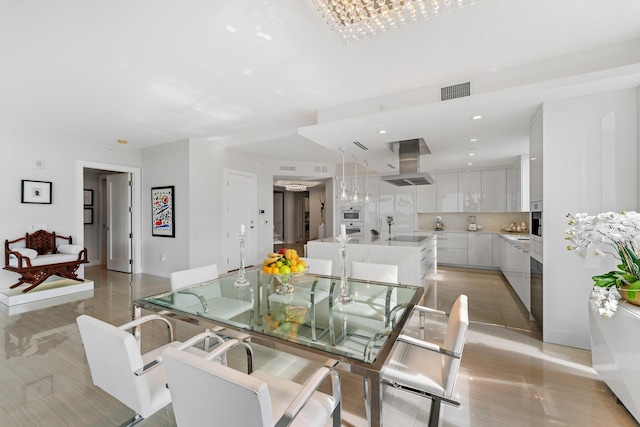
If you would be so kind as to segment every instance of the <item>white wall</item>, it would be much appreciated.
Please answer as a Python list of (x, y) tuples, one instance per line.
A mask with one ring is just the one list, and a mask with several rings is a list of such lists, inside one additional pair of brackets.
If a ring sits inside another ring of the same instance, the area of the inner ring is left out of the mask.
[[(190, 217), (190, 184), (189, 141), (185, 140), (151, 147), (143, 149), (142, 214), (142, 272), (159, 276), (168, 277), (171, 272), (180, 270), (188, 267), (190, 257), (189, 246), (191, 222)], [(151, 235), (151, 187), (174, 186), (174, 203), (175, 237), (160, 237)], [(161, 259), (164, 253), (164, 261)]]
[[(46, 223), (48, 231), (54, 231), (59, 234), (73, 237), (74, 243), (84, 244), (83, 227), (82, 187), (83, 175), (77, 168), (77, 159), (134, 167), (139, 167), (141, 155), (140, 150), (130, 146), (120, 146), (114, 140), (113, 144), (104, 144), (104, 148), (96, 149), (95, 144), (88, 144), (84, 141), (75, 141), (72, 136), (63, 141), (47, 140), (21, 135), (14, 137), (3, 135), (1, 143), (4, 155), (0, 157), (0, 174), (3, 184), (0, 188), (0, 198), (2, 202), (2, 221), (0, 221), (0, 235), (4, 239), (12, 240), (22, 236), (29, 231), (30, 224)], [(21, 179), (47, 181), (52, 182), (52, 205), (21, 204)], [(19, 275), (0, 269), (0, 288), (7, 288), (17, 281)], [(44, 160), (44, 169), (39, 169), (34, 167), (34, 160)], [(80, 277), (84, 277), (84, 270), (82, 266), (79, 271)]]
[(89, 266), (100, 265), (99, 234), (100, 228), (99, 219), (100, 201), (98, 197), (98, 171), (88, 171), (84, 171), (83, 180), (83, 188), (93, 190), (93, 205), (88, 207), (93, 209), (93, 224), (84, 224), (84, 244), (87, 250), (89, 262), (90, 260)]
[(566, 213), (586, 212), (592, 215), (604, 211), (634, 210), (637, 206), (637, 149), (638, 145), (637, 126), (637, 90), (629, 89), (612, 92), (545, 103), (543, 107), (544, 126), (543, 135), (544, 253), (544, 341), (586, 349), (590, 348), (588, 301), (593, 282), (590, 277), (608, 271), (617, 264), (613, 258), (583, 260), (567, 250), (564, 235), (567, 226)]

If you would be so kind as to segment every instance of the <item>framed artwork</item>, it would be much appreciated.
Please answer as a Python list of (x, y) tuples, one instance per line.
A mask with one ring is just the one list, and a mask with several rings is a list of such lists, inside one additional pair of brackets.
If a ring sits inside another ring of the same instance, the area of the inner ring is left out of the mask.
[(21, 182), (21, 203), (47, 204), (52, 204), (52, 182), (23, 180)]
[(84, 206), (93, 206), (93, 190), (91, 189), (84, 189), (83, 196), (83, 202)]
[(152, 236), (165, 237), (175, 237), (175, 232), (174, 203), (175, 193), (174, 186), (166, 186), (164, 187), (157, 187), (151, 188), (152, 204)]
[(84, 211), (84, 224), (93, 224), (93, 208), (86, 208), (85, 206)]

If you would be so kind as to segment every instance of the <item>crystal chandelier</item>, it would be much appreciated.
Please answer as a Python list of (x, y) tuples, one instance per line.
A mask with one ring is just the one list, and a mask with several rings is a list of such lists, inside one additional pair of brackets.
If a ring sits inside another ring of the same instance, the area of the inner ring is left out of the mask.
[(298, 192), (303, 192), (307, 190), (307, 186), (302, 183), (290, 181), (289, 183), (285, 184), (285, 188), (287, 191)]
[(345, 41), (355, 41), (373, 35), (385, 32), (391, 29), (396, 29), (408, 23), (438, 15), (443, 11), (448, 12), (455, 8), (461, 9), (466, 5), (474, 5), (477, 0), (311, 0), (314, 6), (333, 31)]

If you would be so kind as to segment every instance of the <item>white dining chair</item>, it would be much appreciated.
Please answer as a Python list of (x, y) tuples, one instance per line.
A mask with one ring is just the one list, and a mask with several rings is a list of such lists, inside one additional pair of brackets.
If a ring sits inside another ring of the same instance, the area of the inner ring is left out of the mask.
[(198, 284), (214, 280), (218, 278), (218, 269), (216, 264), (193, 268), (171, 273), (170, 278), (171, 290), (175, 292), (174, 299), (174, 303), (179, 304), (186, 308), (201, 314), (214, 313), (218, 317), (229, 319), (251, 310), (251, 319), (253, 316), (253, 302), (241, 299), (228, 297), (223, 296), (220, 283), (214, 283), (206, 286), (189, 289), (191, 287)]
[(330, 325), (330, 341), (335, 344), (338, 340), (335, 326), (337, 317), (341, 325), (343, 338), (350, 336), (365, 338), (370, 337), (370, 333), (362, 333), (359, 329), (371, 331), (381, 331), (390, 323), (397, 298), (396, 288), (374, 285), (368, 282), (398, 284), (398, 265), (360, 262), (353, 261), (351, 265), (351, 272), (350, 279), (358, 279), (349, 281), (349, 294), (353, 302), (349, 304), (335, 304), (334, 299), (339, 289), (339, 284), (333, 287), (330, 299), (331, 308)]
[[(259, 370), (248, 373), (241, 372), (180, 350), (168, 348), (163, 354), (177, 427), (208, 427), (212, 425), (254, 427), (279, 426), (324, 427), (329, 419), (333, 417), (333, 427), (341, 426), (341, 395), (340, 378), (333, 367), (324, 366), (315, 371), (311, 377), (302, 385)], [(218, 357), (232, 348), (240, 345), (248, 347), (248, 343), (232, 339), (210, 353), (210, 357)], [(327, 377), (331, 377), (331, 395), (316, 390)]]
[[(318, 337), (316, 326), (316, 306), (323, 301), (327, 299), (330, 293), (331, 280), (327, 278), (308, 276), (315, 275), (331, 276), (332, 267), (332, 260), (300, 257), (306, 262), (308, 275), (302, 276), (298, 279), (294, 279), (295, 292), (290, 295), (279, 295), (274, 293), (269, 296), (269, 302), (284, 303), (289, 305), (306, 307), (309, 311), (309, 320), (311, 328), (311, 337), (313, 341), (317, 341)], [(326, 328), (322, 333), (326, 333)]]
[[(442, 402), (458, 407), (460, 403), (452, 399), (452, 395), (458, 374), (469, 322), (468, 313), (468, 300), (466, 295), (460, 295), (455, 302), (448, 316), (446, 331), (442, 342), (438, 343), (404, 335), (399, 336), (388, 361), (381, 371), (381, 382), (394, 388), (412, 393), (432, 400), (429, 419), (429, 427), (437, 427), (439, 422), (440, 407)], [(422, 317), (428, 314), (446, 316), (445, 312), (415, 305), (414, 309)]]
[[(172, 401), (166, 385), (166, 375), (161, 356), (163, 350), (169, 347), (178, 347), (203, 357), (208, 354), (204, 351), (194, 348), (193, 345), (208, 338), (214, 338), (220, 343), (224, 342), (222, 338), (211, 332), (203, 332), (185, 342), (174, 341), (171, 323), (161, 316), (155, 314), (145, 316), (120, 326), (115, 326), (87, 315), (82, 315), (76, 318), (91, 375), (94, 384), (133, 410), (136, 415), (124, 425), (132, 425), (150, 416)], [(150, 321), (159, 321), (167, 323), (169, 342), (141, 355), (138, 342), (132, 333), (127, 331)]]

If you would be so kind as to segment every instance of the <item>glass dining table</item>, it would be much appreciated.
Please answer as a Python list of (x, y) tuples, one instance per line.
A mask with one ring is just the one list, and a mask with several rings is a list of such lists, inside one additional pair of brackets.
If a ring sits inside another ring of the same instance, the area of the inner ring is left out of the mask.
[(323, 363), (329, 362), (337, 368), (360, 375), (365, 379), (370, 399), (370, 426), (382, 425), (382, 412), (380, 372), (386, 362), (394, 343), (410, 316), (413, 308), (422, 297), (423, 287), (347, 279), (352, 303), (339, 305), (336, 298), (340, 292), (340, 277), (300, 274), (284, 278), (265, 273), (258, 269), (247, 269), (244, 274), (246, 286), (237, 286), (238, 274), (230, 274), (174, 292), (166, 292), (133, 300), (133, 319), (139, 318), (144, 310), (163, 313), (166, 317), (173, 317), (206, 327), (214, 327), (220, 335), (237, 338), (248, 339), (252, 342)]

